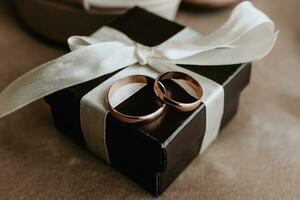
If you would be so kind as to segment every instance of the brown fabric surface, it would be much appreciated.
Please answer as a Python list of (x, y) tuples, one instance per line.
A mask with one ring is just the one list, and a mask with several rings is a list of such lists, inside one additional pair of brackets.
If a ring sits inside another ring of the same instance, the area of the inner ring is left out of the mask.
[[(159, 199), (300, 199), (300, 193), (300, 91), (299, 87), (300, 81), (300, 26), (299, 15), (300, 1), (296, 0), (283, 1), (279, 0), (266, 1), (262, 0), (253, 0), (255, 4), (273, 18), (281, 31), (278, 43), (272, 53), (264, 59), (254, 64), (251, 84), (242, 94), (239, 112), (232, 122), (222, 131), (220, 136), (204, 154), (196, 159), (192, 163)], [(41, 100), (15, 113), (0, 120), (0, 199), (150, 199), (155, 198), (124, 176), (79, 147), (63, 136), (54, 128), (47, 105)], [(20, 26), (6, 2), (0, 1), (0, 90), (17, 77), (38, 65), (63, 53), (63, 51), (40, 40), (36, 39)], [(207, 12), (201, 13), (180, 11), (177, 20), (202, 32), (207, 33), (219, 26), (227, 17), (231, 9), (218, 12)]]

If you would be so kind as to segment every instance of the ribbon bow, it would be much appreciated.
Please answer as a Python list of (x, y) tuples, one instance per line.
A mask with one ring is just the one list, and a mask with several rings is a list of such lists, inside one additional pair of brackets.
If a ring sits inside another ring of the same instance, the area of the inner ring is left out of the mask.
[(72, 36), (68, 41), (71, 52), (61, 57), (41, 65), (33, 70), (26, 73), (6, 87), (0, 94), (0, 117), (7, 115), (32, 102), (55, 92), (74, 85), (82, 83), (113, 72), (136, 63), (150, 66), (157, 71), (162, 72), (173, 70), (182, 71), (193, 75), (193, 73), (174, 64), (209, 65), (225, 65), (243, 63), (254, 61), (264, 57), (272, 48), (276, 40), (278, 32), (275, 28), (274, 23), (263, 13), (257, 9), (249, 2), (241, 2), (233, 11), (228, 21), (216, 31), (206, 36), (201, 36), (190, 28), (186, 28), (165, 42), (155, 47), (147, 47), (132, 40), (120, 31), (107, 27), (102, 28), (90, 37), (86, 37)]

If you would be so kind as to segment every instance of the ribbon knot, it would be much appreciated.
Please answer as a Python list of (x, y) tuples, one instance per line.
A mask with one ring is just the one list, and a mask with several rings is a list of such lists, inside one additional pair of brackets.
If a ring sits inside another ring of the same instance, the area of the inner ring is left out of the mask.
[(153, 47), (149, 47), (141, 44), (140, 43), (136, 43), (135, 46), (135, 53), (138, 63), (143, 66), (148, 64), (149, 58), (154, 56), (154, 52), (155, 52)]

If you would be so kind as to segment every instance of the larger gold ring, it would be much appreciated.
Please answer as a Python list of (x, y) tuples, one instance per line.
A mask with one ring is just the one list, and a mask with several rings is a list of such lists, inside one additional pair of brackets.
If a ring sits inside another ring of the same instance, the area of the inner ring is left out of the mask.
[[(142, 75), (133, 75), (120, 79), (113, 83), (113, 84), (110, 88), (107, 95), (107, 100), (108, 108), (112, 115), (116, 118), (123, 122), (128, 123), (144, 123), (149, 122), (154, 120), (161, 115), (167, 105), (163, 102), (160, 102), (160, 106), (157, 110), (152, 113), (146, 115), (140, 116), (129, 115), (122, 113), (114, 108), (111, 104), (110, 102), (110, 98), (113, 94), (115, 92), (120, 88), (125, 85), (133, 83), (141, 83), (154, 85), (154, 79), (150, 77)], [(165, 91), (166, 90), (161, 91), (164, 93)]]
[[(180, 72), (170, 71), (172, 72), (167, 72), (163, 74), (162, 74), (155, 79), (154, 88), (156, 95), (163, 101), (167, 104), (181, 111), (186, 112), (191, 111), (195, 109), (200, 105), (203, 94), (203, 91), (201, 85), (194, 78), (187, 74)], [(188, 103), (179, 102), (172, 99), (167, 95), (165, 87), (161, 81), (168, 79), (177, 79), (184, 80), (193, 90), (194, 91), (196, 100), (194, 102)]]

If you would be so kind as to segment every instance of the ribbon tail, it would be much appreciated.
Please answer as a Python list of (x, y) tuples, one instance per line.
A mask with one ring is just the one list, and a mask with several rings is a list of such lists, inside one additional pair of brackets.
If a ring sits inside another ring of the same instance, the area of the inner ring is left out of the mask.
[(113, 72), (130, 65), (136, 63), (136, 59), (134, 55), (134, 47), (125, 45), (118, 42), (107, 42), (93, 45), (71, 52), (61, 57), (41, 65), (33, 70), (26, 73), (7, 86), (0, 94), (0, 118), (1, 118), (35, 101), (53, 93), (71, 86), (82, 83)]

